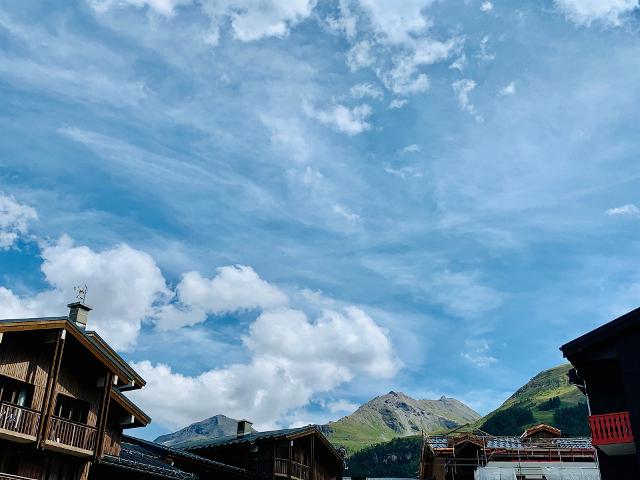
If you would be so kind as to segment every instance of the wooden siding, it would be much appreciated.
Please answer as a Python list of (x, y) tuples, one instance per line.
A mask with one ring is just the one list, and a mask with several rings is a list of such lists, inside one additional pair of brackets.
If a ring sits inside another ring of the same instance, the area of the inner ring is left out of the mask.
[(99, 407), (100, 395), (100, 388), (96, 385), (97, 377), (94, 378), (92, 384), (85, 378), (79, 377), (76, 373), (65, 367), (65, 364), (63, 363), (56, 390), (56, 394), (63, 394), (76, 399), (89, 403), (89, 410), (87, 418), (87, 426), (96, 427)]
[(34, 390), (31, 408), (41, 411), (53, 346), (44, 342), (41, 336), (35, 341), (25, 341), (18, 335), (5, 334), (4, 338), (0, 346), (0, 374), (8, 377), (34, 385)]
[(103, 454), (105, 455), (120, 456), (121, 447), (122, 431), (121, 427), (108, 426), (105, 431), (104, 440)]

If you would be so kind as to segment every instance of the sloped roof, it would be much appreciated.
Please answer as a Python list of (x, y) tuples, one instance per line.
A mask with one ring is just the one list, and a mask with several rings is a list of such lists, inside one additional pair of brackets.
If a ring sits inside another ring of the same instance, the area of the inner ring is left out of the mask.
[(561, 435), (561, 430), (546, 424), (541, 424), (528, 428), (521, 436), (521, 438), (527, 438), (536, 433), (542, 431), (546, 431), (558, 437), (562, 436)]
[[(530, 440), (524, 440), (516, 436), (505, 436), (497, 437), (489, 436), (479, 437), (485, 442), (486, 448), (491, 449), (514, 450), (522, 450), (534, 448), (548, 448), (571, 449), (577, 450), (582, 449), (593, 449), (590, 437), (564, 437), (549, 439), (542, 441)], [(433, 449), (443, 449), (452, 447), (449, 441), (450, 437), (442, 436), (431, 436), (427, 439), (429, 446)]]
[(255, 441), (278, 439), (285, 439), (289, 437), (303, 433), (310, 433), (315, 428), (307, 426), (303, 427), (261, 432), (255, 432), (247, 434), (241, 437), (237, 437), (237, 435), (233, 435), (187, 442), (175, 445), (179, 448), (185, 450), (191, 450), (210, 447), (257, 442)]

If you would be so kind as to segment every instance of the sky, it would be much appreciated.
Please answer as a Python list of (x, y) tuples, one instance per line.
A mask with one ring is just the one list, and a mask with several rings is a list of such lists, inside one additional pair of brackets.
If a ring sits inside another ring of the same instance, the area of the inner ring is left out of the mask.
[(342, 417), (372, 397), (394, 390), (419, 398), (456, 397), (484, 415), (540, 371), (563, 362), (558, 346), (640, 304), (640, 179), (638, 117), (640, 98), (640, 13), (636, 0), (189, 0), (62, 0), (0, 3), (0, 318), (65, 315), (76, 285), (88, 286), (89, 326), (104, 336), (147, 379), (147, 387), (130, 395), (154, 419), (151, 427), (135, 433), (148, 439), (215, 414), (251, 419), (259, 429), (321, 423)]

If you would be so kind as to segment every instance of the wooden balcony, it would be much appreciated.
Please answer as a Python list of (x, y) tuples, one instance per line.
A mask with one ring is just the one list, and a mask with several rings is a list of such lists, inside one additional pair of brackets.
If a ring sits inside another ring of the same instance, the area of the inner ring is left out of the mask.
[(96, 444), (97, 431), (96, 428), (74, 422), (53, 416), (50, 425), (45, 442), (45, 447), (49, 449), (73, 455), (87, 457), (93, 454)]
[(40, 417), (39, 413), (30, 409), (4, 402), (0, 403), (0, 438), (7, 440), (23, 443), (35, 442)]
[(608, 414), (595, 415), (589, 416), (589, 422), (592, 434), (592, 444), (596, 446), (609, 455), (623, 455), (635, 453), (635, 448), (634, 439), (628, 411)]
[(277, 477), (282, 477), (289, 478), (289, 464), (291, 463), (291, 478), (297, 480), (309, 480), (310, 476), (310, 467), (294, 461), (292, 463), (287, 459), (276, 458), (274, 461), (274, 475)]

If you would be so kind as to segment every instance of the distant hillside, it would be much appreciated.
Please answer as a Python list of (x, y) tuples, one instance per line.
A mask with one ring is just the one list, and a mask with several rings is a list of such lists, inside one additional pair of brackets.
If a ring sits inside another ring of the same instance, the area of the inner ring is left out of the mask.
[(216, 415), (207, 419), (192, 424), (176, 432), (158, 437), (154, 442), (170, 446), (188, 441), (194, 441), (237, 434), (237, 420), (221, 415)]
[(480, 415), (461, 402), (452, 398), (442, 397), (438, 400), (416, 400), (402, 393), (393, 391), (375, 398), (358, 408), (356, 412), (337, 421), (323, 426), (323, 430), (333, 444), (346, 447), (350, 453), (371, 445), (391, 440), (395, 438), (419, 434), (423, 431), (433, 433), (448, 430), (457, 426), (478, 420)]
[(478, 421), (473, 425), (493, 435), (520, 435), (524, 429), (536, 424), (545, 423), (560, 428), (565, 436), (589, 436), (589, 430), (586, 418), (587, 414), (586, 401), (582, 393), (574, 386), (569, 383), (567, 373), (572, 366), (569, 364), (564, 364), (541, 372), (520, 388), (497, 409)]
[(367, 447), (355, 453), (347, 459), (348, 470), (344, 472), (346, 476), (376, 478), (417, 478), (422, 440), (422, 435), (399, 438), (380, 444)]

